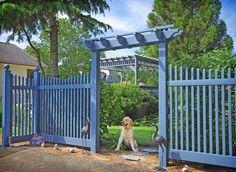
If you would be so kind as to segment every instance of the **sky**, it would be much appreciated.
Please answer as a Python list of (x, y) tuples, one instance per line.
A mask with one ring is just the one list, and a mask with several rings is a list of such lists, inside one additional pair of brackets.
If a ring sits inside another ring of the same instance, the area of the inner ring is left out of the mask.
[[(99, 20), (112, 26), (113, 31), (108, 31), (104, 36), (109, 36), (126, 33), (145, 30), (148, 29), (147, 24), (147, 16), (149, 12), (151, 12), (154, 0), (107, 0), (107, 1), (111, 9), (104, 14), (106, 15), (98, 15), (94, 17)], [(233, 38), (234, 42), (234, 52), (236, 52), (236, 17), (235, 13), (236, 9), (236, 0), (222, 0), (222, 7), (221, 11), (220, 18), (224, 20), (227, 26), (227, 33)], [(129, 49), (111, 51), (106, 51), (106, 57), (114, 57), (132, 55), (137, 48)], [(14, 41), (10, 43), (15, 44), (23, 49), (28, 45), (27, 42), (19, 43)], [(8, 34), (2, 34), (0, 37), (0, 42), (5, 42)], [(39, 41), (35, 36), (34, 39), (35, 41)]]

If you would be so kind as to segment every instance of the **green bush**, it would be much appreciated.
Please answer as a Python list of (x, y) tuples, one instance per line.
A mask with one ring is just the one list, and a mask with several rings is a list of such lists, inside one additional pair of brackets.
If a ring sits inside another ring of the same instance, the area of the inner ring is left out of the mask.
[(157, 99), (149, 95), (149, 93), (145, 91), (134, 85), (128, 84), (124, 84), (118, 83), (115, 84), (102, 84), (101, 89), (101, 105), (100, 128), (101, 134), (102, 134), (107, 131), (107, 127), (113, 125), (119, 125), (121, 121), (124, 116), (130, 116), (134, 118), (138, 111), (144, 107), (148, 109), (151, 114), (154, 110), (150, 108), (154, 106), (151, 104), (157, 104)]
[(157, 114), (153, 114), (153, 115), (144, 116), (143, 118), (138, 119), (134, 121), (134, 126), (145, 127), (149, 127), (152, 125), (150, 124), (156, 123), (154, 124), (158, 125), (158, 116)]

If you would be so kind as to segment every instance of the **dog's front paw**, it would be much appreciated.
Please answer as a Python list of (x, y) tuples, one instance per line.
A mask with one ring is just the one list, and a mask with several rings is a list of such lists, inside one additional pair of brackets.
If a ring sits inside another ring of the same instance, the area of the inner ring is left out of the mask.
[(121, 149), (117, 148), (116, 147), (115, 151), (119, 151)]

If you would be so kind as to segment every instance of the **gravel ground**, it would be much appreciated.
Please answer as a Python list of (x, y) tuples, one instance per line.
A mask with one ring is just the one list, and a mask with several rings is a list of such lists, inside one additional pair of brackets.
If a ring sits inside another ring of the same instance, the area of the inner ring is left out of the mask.
[[(33, 147), (29, 145), (29, 142), (24, 142), (22, 143), (15, 144), (10, 147), (5, 149), (0, 146), (0, 172), (48, 172), (46, 171), (53, 172), (93, 172), (139, 172), (166, 171), (164, 170), (157, 170), (158, 160), (156, 155), (150, 155), (140, 156), (140, 161), (130, 161), (119, 158), (119, 155), (128, 154), (128, 151), (123, 151), (117, 152), (109, 151), (102, 149), (100, 153), (88, 155), (82, 153), (84, 150), (77, 148), (75, 153), (67, 153), (68, 146), (64, 145), (59, 145), (60, 150), (53, 150), (53, 144), (47, 144), (45, 148), (37, 147)], [(192, 163), (187, 163), (189, 166), (189, 171), (200, 172), (210, 171), (215, 172), (231, 172), (236, 171), (236, 169), (232, 169), (214, 166)], [(170, 162), (170, 167), (167, 168), (167, 171), (174, 172), (180, 172), (184, 165), (184, 162), (180, 162), (176, 163)], [(0, 136), (0, 142), (1, 140), (1, 134)]]

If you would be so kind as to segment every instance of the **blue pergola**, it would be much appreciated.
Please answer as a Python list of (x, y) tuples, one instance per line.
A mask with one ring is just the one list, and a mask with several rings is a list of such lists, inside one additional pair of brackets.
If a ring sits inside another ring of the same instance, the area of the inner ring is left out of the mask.
[[(91, 147), (92, 151), (97, 151), (99, 148), (99, 109), (100, 91), (99, 87), (100, 75), (100, 61), (99, 52), (102, 51), (115, 50), (129, 48), (138, 47), (146, 45), (151, 45), (155, 44), (158, 45), (159, 62), (158, 66), (159, 82), (159, 131), (162, 136), (167, 140), (167, 92), (167, 47), (169, 41), (180, 35), (182, 31), (174, 27), (174, 25), (166, 25), (168, 26), (157, 27), (157, 28), (144, 31), (131, 33), (120, 35), (92, 39), (88, 39), (83, 41), (83, 46), (90, 50), (92, 53), (92, 60), (91, 83), (91, 137), (96, 138), (93, 142)], [(163, 157), (163, 160), (160, 165), (162, 167), (166, 167), (168, 162), (167, 160), (168, 156), (166, 147), (163, 152), (159, 151), (161, 157)]]

